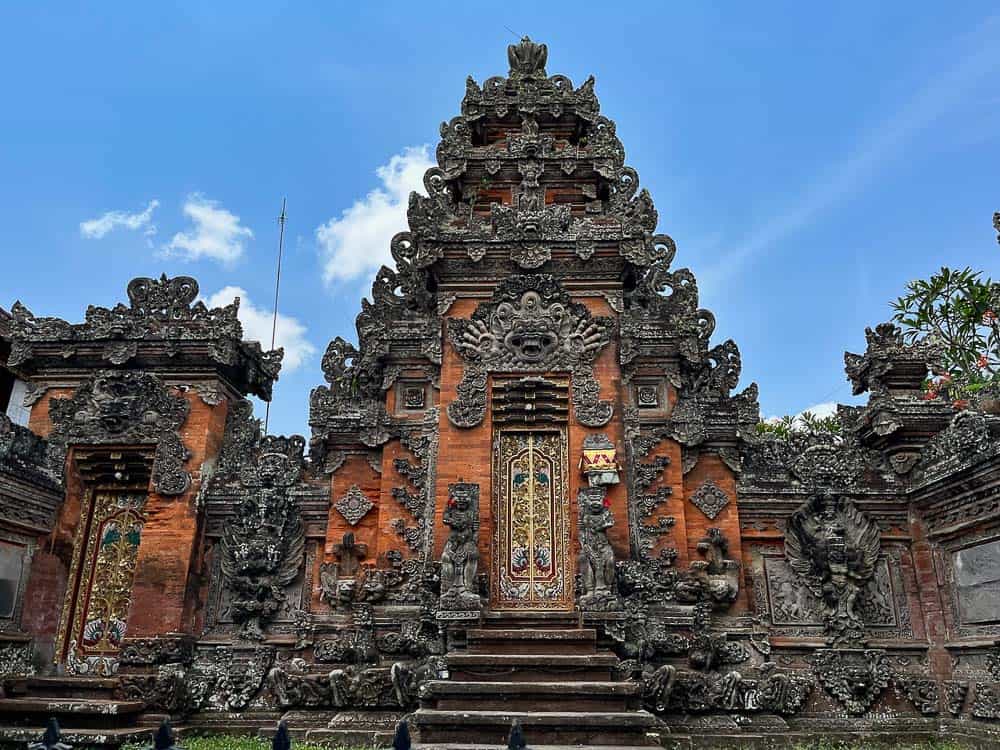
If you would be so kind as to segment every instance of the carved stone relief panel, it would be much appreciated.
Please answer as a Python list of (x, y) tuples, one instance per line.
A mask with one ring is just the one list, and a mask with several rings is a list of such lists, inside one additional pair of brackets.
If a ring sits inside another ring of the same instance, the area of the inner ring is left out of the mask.
[[(815, 637), (822, 634), (824, 626), (824, 603), (797, 575), (779, 551), (773, 548), (754, 547), (753, 584), (755, 607), (759, 615), (770, 619), (772, 634), (805, 637)], [(876, 564), (872, 578), (859, 592), (856, 608), (866, 628), (877, 631), (880, 637), (912, 637), (912, 629), (899, 561), (900, 549), (892, 548), (883, 552)]]

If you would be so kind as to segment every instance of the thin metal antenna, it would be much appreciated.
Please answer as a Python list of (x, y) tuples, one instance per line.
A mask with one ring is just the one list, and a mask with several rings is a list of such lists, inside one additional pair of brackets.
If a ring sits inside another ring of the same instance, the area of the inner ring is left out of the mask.
[(504, 28), (512, 34), (518, 39), (522, 38), (523, 35), (519, 35), (513, 30), (508, 26), (505, 24), (503, 24)]
[[(274, 304), (272, 323), (272, 333), (270, 345), (271, 350), (275, 349), (276, 335), (276, 329), (278, 313), (278, 306), (283, 250), (283, 238), (286, 219), (286, 199), (283, 197), (280, 216), (278, 217), (279, 229), (279, 245), (278, 249)], [(268, 432), (270, 401), (266, 402), (264, 430), (265, 436)]]

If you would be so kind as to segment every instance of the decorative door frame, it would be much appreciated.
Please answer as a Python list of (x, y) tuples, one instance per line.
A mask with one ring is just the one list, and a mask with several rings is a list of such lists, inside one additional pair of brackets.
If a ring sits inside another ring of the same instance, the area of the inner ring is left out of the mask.
[(146, 489), (97, 486), (87, 488), (83, 493), (81, 513), (74, 540), (74, 547), (65, 600), (57, 637), (56, 662), (64, 664), (68, 672), (96, 676), (109, 676), (117, 672), (118, 658), (130, 607), (138, 549), (145, 520)]
[[(573, 611), (575, 604), (575, 561), (571, 554), (571, 504), (569, 488), (568, 434), (566, 425), (542, 425), (527, 427), (504, 426), (495, 430), (493, 443), (492, 492), (493, 527), (492, 536), (490, 590), (490, 608), (499, 611)], [(528, 580), (513, 566), (514, 552), (511, 541), (517, 521), (510, 515), (516, 490), (512, 486), (517, 478), (511, 476), (511, 467), (525, 449), (517, 447), (517, 440), (527, 435), (529, 458), (527, 494), (521, 497), (537, 508), (535, 491), (539, 483), (548, 487), (548, 518), (543, 517), (541, 528), (534, 524), (536, 513), (528, 514), (528, 527), (516, 530), (529, 535), (523, 561)], [(540, 562), (533, 535), (540, 530), (550, 545)], [(540, 483), (533, 461), (536, 454), (547, 460), (542, 471), (548, 471)], [(538, 578), (534, 575), (539, 566), (548, 564), (550, 570)], [(550, 445), (538, 444), (539, 454), (533, 441), (536, 437), (549, 440)], [(524, 599), (517, 600), (523, 591)]]

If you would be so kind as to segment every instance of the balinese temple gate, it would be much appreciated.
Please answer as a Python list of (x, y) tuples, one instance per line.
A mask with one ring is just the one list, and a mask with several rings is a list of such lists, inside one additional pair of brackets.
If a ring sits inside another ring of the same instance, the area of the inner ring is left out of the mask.
[(29, 424), (0, 423), (0, 673), (0, 739), (32, 738), (51, 713), (60, 715), (69, 741), (116, 745), (170, 715), (178, 728), (269, 733), (281, 717), (301, 737), (341, 742), (386, 740), (404, 715), (422, 743), (502, 744), (516, 718), (531, 744), (632, 747), (873, 733), (994, 739), (1000, 707), (1000, 418), (920, 398), (922, 381), (941, 354), (929, 342), (907, 345), (891, 323), (868, 330), (866, 352), (846, 355), (846, 373), (868, 405), (840, 408), (843, 434), (761, 434), (756, 385), (736, 391), (742, 362), (734, 341), (713, 342), (713, 313), (700, 308), (694, 274), (681, 267), (610, 119), (601, 114), (591, 77), (579, 85), (546, 71), (547, 47), (526, 39), (508, 49), (508, 76), (466, 82), (460, 114), (442, 125), (436, 160), (408, 207), (409, 229), (392, 238), (393, 268), (382, 267), (357, 319), (357, 345), (335, 338), (321, 360), (326, 382), (310, 394), (310, 438), (263, 435), (247, 396), (268, 399), (283, 355), (243, 341), (237, 305), (207, 309), (192, 278), (134, 278), (121, 305), (88, 308), (83, 324), (35, 316), (19, 302), (0, 323), (0, 363), (28, 389)]

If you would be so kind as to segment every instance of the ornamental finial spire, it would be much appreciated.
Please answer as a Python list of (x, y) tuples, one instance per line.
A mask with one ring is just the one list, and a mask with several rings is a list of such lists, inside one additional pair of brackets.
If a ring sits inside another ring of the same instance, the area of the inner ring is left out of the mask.
[(510, 68), (509, 76), (514, 77), (538, 76), (546, 77), (545, 67), (547, 60), (547, 45), (534, 43), (528, 36), (524, 36), (517, 45), (509, 45), (507, 49)]

